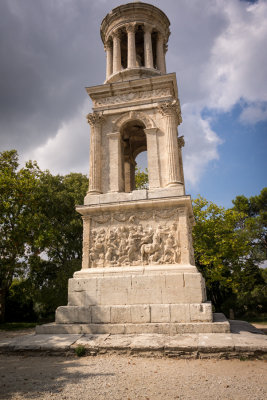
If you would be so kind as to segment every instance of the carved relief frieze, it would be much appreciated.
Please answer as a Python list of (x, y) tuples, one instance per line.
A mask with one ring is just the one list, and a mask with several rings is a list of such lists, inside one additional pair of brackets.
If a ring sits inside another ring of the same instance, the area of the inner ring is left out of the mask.
[(115, 104), (119, 104), (131, 101), (139, 100), (143, 100), (153, 98), (159, 98), (169, 96), (171, 96), (171, 89), (169, 88), (164, 88), (160, 89), (156, 89), (149, 91), (141, 91), (128, 93), (115, 96), (109, 96), (102, 98), (95, 98), (93, 99), (95, 107), (96, 106), (111, 105)]
[(179, 210), (174, 208), (167, 208), (159, 211), (155, 210), (141, 211), (134, 214), (127, 212), (108, 213), (99, 215), (92, 216), (91, 220), (90, 243), (89, 255), (90, 263), (90, 267), (121, 267), (129, 265), (170, 264), (180, 263), (180, 247), (178, 231), (178, 218)]

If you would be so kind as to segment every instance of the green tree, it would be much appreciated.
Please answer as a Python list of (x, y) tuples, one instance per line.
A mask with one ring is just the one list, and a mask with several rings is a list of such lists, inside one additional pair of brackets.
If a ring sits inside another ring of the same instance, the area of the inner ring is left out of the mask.
[(148, 189), (148, 172), (146, 168), (145, 171), (142, 170), (136, 166), (135, 171), (135, 185), (137, 190), (146, 189)]
[(35, 190), (36, 180), (40, 172), (36, 164), (28, 162), (25, 167), (18, 171), (18, 156), (17, 151), (13, 150), (0, 153), (0, 234), (1, 238), (0, 247), (0, 320), (3, 321), (5, 313), (5, 300), (10, 287), (14, 278), (23, 275), (27, 266), (28, 248), (27, 244), (31, 233), (31, 220), (32, 222), (31, 207), (32, 197)]
[[(82, 219), (75, 210), (75, 204), (82, 204), (88, 184), (88, 178), (81, 174), (74, 173), (64, 176), (54, 176), (48, 171), (41, 171), (36, 163), (28, 162), (24, 168), (18, 169), (18, 156), (16, 150), (0, 153), (0, 231), (1, 235), (0, 252), (0, 316), (3, 321), (5, 312), (5, 301), (14, 279), (18, 280), (9, 296), (13, 299), (8, 304), (14, 304), (16, 297), (13, 293), (25, 294), (27, 289), (28, 295), (37, 308), (45, 314), (54, 311), (57, 305), (65, 303), (67, 296), (67, 281), (74, 271), (80, 269), (82, 245)], [(30, 304), (31, 300), (24, 303)]]
[[(251, 215), (245, 212), (244, 207), (239, 206), (235, 206), (231, 209), (225, 209), (214, 204), (200, 197), (193, 202), (196, 222), (193, 232), (196, 265), (203, 274), (206, 280), (208, 296), (212, 301), (217, 311), (222, 311), (228, 314), (230, 307), (240, 314), (244, 313), (250, 308), (255, 307), (256, 297), (254, 291), (254, 300), (252, 293), (255, 288), (264, 288), (264, 280), (260, 268), (260, 264), (266, 257), (263, 251), (263, 246), (261, 241), (264, 236), (265, 227), (262, 222), (262, 218), (255, 214)], [(242, 196), (242, 202), (235, 200), (234, 204), (244, 204), (244, 199)], [(264, 308), (264, 304), (259, 304), (259, 308)]]
[(36, 207), (35, 213), (39, 213), (39, 218), (42, 222), (42, 227), (34, 234), (35, 240), (39, 241), (38, 245), (42, 250), (42, 254), (37, 254), (32, 250), (32, 255), (29, 259), (29, 280), (35, 303), (38, 308), (38, 312), (46, 315), (50, 313), (54, 313), (56, 307), (67, 302), (67, 284), (68, 280), (73, 274), (77, 270), (81, 269), (82, 249), (82, 219), (75, 209), (75, 205), (82, 204), (88, 185), (88, 178), (81, 174), (74, 173), (64, 176), (54, 176), (47, 171), (40, 176), (39, 189), (36, 195), (35, 203)]

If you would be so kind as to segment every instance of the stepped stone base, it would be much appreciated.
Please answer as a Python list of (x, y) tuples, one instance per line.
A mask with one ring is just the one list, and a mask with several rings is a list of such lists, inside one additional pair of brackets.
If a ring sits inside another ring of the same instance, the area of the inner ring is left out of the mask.
[(230, 333), (230, 324), (224, 316), (223, 314), (213, 314), (213, 322), (169, 323), (148, 323), (134, 324), (128, 323), (114, 324), (108, 323), (92, 324), (94, 323), (86, 324), (77, 323), (67, 324), (61, 324), (57, 323), (41, 325), (36, 327), (36, 333), (41, 334), (108, 334), (114, 335), (119, 334), (146, 334), (150, 333), (172, 335), (188, 333)]
[(204, 279), (193, 265), (156, 265), (152, 266), (131, 266), (123, 268), (93, 268), (79, 271), (74, 274), (74, 278), (69, 280), (68, 305), (59, 307), (56, 311), (56, 323), (36, 327), (36, 333), (59, 334), (63, 333), (120, 334), (133, 334), (152, 333), (172, 335), (183, 333), (224, 333), (230, 331), (229, 322), (224, 318), (213, 317), (211, 303), (207, 302)]
[[(74, 278), (69, 280), (68, 291), (68, 306), (88, 307), (90, 306), (157, 305), (180, 304), (196, 304), (206, 302), (205, 282), (201, 274), (197, 271), (196, 267), (189, 265), (156, 265), (146, 267), (140, 266), (117, 268), (93, 268), (79, 271), (74, 273)], [(211, 322), (211, 314), (209, 319)]]
[(178, 323), (201, 322), (212, 322), (212, 308), (211, 303), (207, 302), (208, 303), (196, 304), (162, 304), (140, 305), (123, 305), (101, 306), (90, 306), (86, 307), (72, 306), (61, 306), (56, 311), (56, 323), (62, 324), (75, 323), (79, 323), (86, 324), (90, 323), (97, 324), (118, 324), (131, 323), (135, 324), (152, 323)]

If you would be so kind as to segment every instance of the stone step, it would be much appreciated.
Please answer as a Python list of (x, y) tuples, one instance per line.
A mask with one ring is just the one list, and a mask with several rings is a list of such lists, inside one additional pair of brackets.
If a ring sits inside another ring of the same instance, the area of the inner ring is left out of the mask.
[(60, 306), (56, 311), (56, 323), (62, 324), (67, 323), (73, 323), (114, 324), (131, 323), (135, 324), (152, 323), (182, 323), (205, 322), (212, 322), (212, 306), (210, 302), (204, 302), (206, 303), (188, 304), (174, 304), (122, 305), (98, 306)]
[(229, 323), (223, 314), (213, 314), (213, 322), (175, 323), (141, 323), (137, 324), (129, 323), (83, 323), (85, 324), (77, 323), (56, 323), (41, 325), (36, 327), (36, 333), (39, 334), (103, 334), (112, 334), (161, 334), (172, 335), (190, 333), (225, 333), (230, 332), (230, 325)]

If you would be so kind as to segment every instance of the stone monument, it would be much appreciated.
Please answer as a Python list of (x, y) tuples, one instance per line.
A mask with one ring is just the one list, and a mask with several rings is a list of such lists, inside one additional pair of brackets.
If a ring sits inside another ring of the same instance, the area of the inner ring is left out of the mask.
[[(170, 23), (166, 15), (153, 5), (140, 2), (134, 2), (114, 8), (103, 20), (101, 26), (101, 36), (106, 53), (106, 79), (103, 85), (85, 88), (93, 103), (93, 111), (87, 117), (91, 129), (89, 189), (82, 206), (76, 207), (83, 220), (83, 253), (82, 268), (69, 280), (68, 295), (68, 305), (56, 309), (56, 323), (37, 327), (37, 333), (99, 333), (122, 334), (153, 333), (175, 334), (185, 332), (229, 332), (228, 321), (214, 321), (211, 303), (207, 301), (204, 279), (195, 267), (191, 233), (194, 220), (190, 195), (185, 195), (182, 155), (183, 137), (179, 137), (177, 129), (182, 120), (175, 73), (166, 73), (165, 55), (167, 50)], [(135, 159), (142, 151), (147, 151), (149, 189), (135, 190)]]

